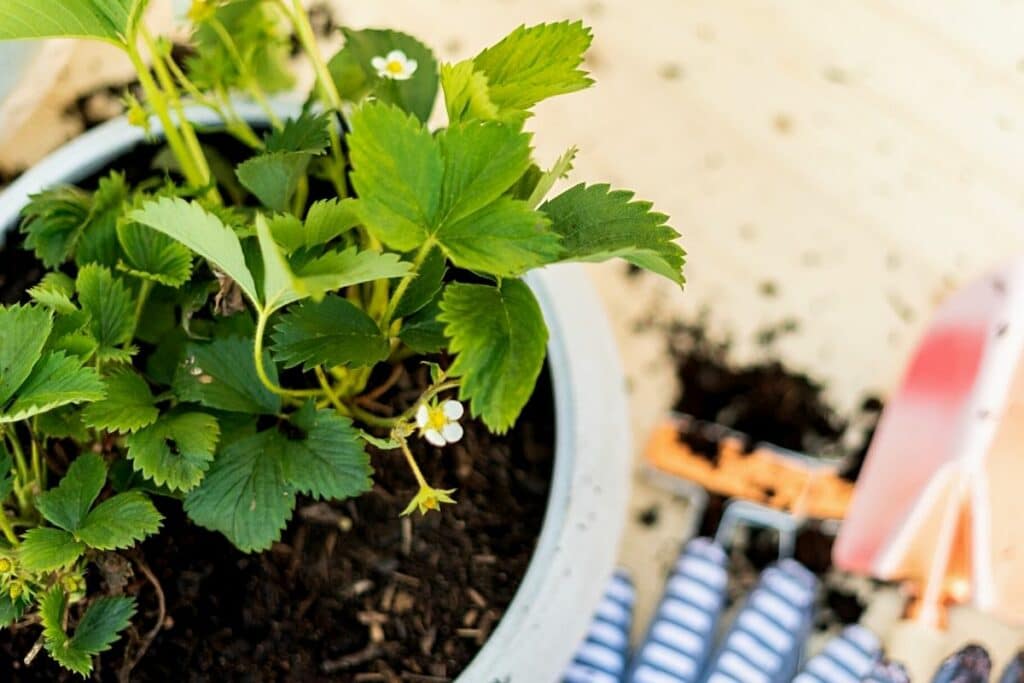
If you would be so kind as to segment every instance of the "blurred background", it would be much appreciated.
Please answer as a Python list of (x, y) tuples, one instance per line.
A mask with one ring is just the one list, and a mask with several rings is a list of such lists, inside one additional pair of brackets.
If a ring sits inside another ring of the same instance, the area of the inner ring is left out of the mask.
[[(519, 24), (578, 17), (594, 28), (595, 41), (586, 63), (598, 86), (542, 104), (530, 124), (541, 159), (551, 163), (571, 143), (581, 147), (572, 181), (602, 181), (633, 190), (670, 216), (689, 254), (683, 293), (659, 278), (634, 276), (621, 265), (593, 266), (590, 272), (613, 321), (630, 385), (636, 453), (680, 390), (659, 321), (702, 319), (706, 329), (731, 340), (730, 357), (739, 364), (768, 355), (825, 383), (827, 399), (842, 414), (852, 414), (868, 396), (883, 396), (894, 384), (932, 309), (951, 290), (1018, 253), (1023, 245), (1024, 155), (1024, 3), (1005, 0), (841, 0), (825, 3), (802, 0), (391, 0), (330, 0), (332, 21), (359, 28), (386, 25), (415, 34), (448, 62), (469, 57)], [(42, 47), (0, 114), (0, 169), (16, 172), (80, 131), (83, 120), (117, 114), (116, 94), (132, 72), (120, 54), (101, 45), (65, 44)], [(633, 514), (622, 557), (639, 584), (638, 623), (643, 624), (659, 593), (661, 576), (695, 521), (688, 502), (649, 484), (638, 466)], [(964, 620), (964, 639), (1001, 628)], [(154, 7), (154, 22), (172, 22), (172, 9), (167, 5)]]

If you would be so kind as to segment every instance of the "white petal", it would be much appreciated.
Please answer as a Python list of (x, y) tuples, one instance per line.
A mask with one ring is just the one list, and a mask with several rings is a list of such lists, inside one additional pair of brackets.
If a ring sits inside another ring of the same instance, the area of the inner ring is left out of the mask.
[(404, 52), (400, 50), (392, 50), (387, 54), (386, 59), (389, 62), (394, 61), (405, 62), (407, 58)]
[(412, 76), (411, 72), (407, 71), (402, 72), (397, 74), (393, 74), (390, 76), (393, 80), (402, 81), (409, 80)]
[(434, 429), (429, 429), (424, 432), (425, 439), (434, 446), (441, 447), (445, 446), (448, 443), (442, 433)]
[(429, 411), (425, 403), (421, 404), (417, 411), (416, 416), (416, 422), (418, 427), (423, 428), (426, 426), (429, 419)]
[(387, 65), (387, 58), (380, 56), (376, 56), (371, 59), (371, 64), (375, 70), (380, 71), (385, 70)]
[(464, 431), (462, 426), (456, 422), (450, 422), (443, 427), (441, 433), (444, 439), (449, 443), (454, 443), (458, 441), (463, 437)]
[(411, 76), (416, 70), (418, 66), (417, 60), (409, 59), (405, 62), (405, 71)]
[(444, 415), (450, 420), (453, 421), (459, 420), (464, 414), (464, 408), (460, 401), (453, 400), (444, 401), (443, 408)]

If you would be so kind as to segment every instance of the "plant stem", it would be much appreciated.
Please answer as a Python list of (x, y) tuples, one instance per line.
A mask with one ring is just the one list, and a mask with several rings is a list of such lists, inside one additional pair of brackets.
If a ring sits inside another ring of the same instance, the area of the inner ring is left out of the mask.
[[(140, 283), (140, 288), (133, 317), (131, 340), (134, 339), (137, 330), (146, 304), (154, 284), (152, 280), (142, 279)], [(130, 341), (125, 344), (130, 345)]]
[(335, 391), (321, 366), (316, 366), (315, 373), (322, 388), (329, 401), (341, 415), (351, 416), (351, 411), (343, 403)]
[(367, 411), (355, 404), (349, 404), (349, 408), (353, 416), (362, 422), (370, 426), (382, 428), (393, 428), (401, 422), (401, 418), (387, 418), (376, 415)]
[(8, 541), (13, 546), (20, 546), (20, 541), (14, 531), (10, 520), (7, 515), (6, 511), (0, 503), (0, 530)]
[(282, 124), (270, 105), (266, 95), (253, 75), (239, 52), (235, 41), (220, 21), (215, 18), (207, 22), (216, 33), (218, 37), (236, 63), (240, 74), (250, 94), (266, 115), (274, 128), (280, 128)]
[(412, 264), (413, 268), (407, 273), (399, 283), (392, 294), (387, 308), (381, 320), (380, 328), (384, 334), (389, 335), (389, 328), (398, 305), (411, 283), (418, 275), (419, 270), (434, 245), (432, 238), (428, 238), (420, 248)]
[(401, 449), (420, 487), (425, 488), (429, 488), (429, 487), (412, 453), (408, 446), (405, 438), (398, 439), (400, 449)]
[(208, 182), (208, 178), (196, 165), (178, 129), (170, 118), (168, 102), (163, 92), (153, 79), (148, 68), (143, 61), (135, 44), (129, 41), (126, 49), (136, 71), (147, 100), (151, 105), (163, 128), (166, 141), (178, 160), (187, 181), (192, 185), (198, 187), (205, 186)]
[(258, 314), (254, 346), (254, 360), (257, 375), (264, 386), (272, 392), (281, 396), (290, 397), (319, 397), (323, 395), (323, 391), (316, 389), (294, 390), (281, 387), (271, 380), (266, 371), (263, 355), (263, 341), (269, 316), (266, 309), (260, 309)]

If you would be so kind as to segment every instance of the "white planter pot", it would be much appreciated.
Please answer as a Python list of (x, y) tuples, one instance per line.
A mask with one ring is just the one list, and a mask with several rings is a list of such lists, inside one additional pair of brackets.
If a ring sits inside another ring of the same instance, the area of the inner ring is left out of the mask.
[[(626, 515), (631, 469), (631, 442), (623, 378), (612, 333), (596, 295), (579, 265), (559, 265), (530, 274), (528, 281), (539, 300), (552, 335), (548, 350), (555, 397), (556, 428), (555, 466), (547, 512), (536, 550), (518, 592), (488, 642), (457, 681), (461, 683), (555, 683), (580, 642), (614, 566)], [(69, 142), (29, 170), (0, 195), (0, 239), (16, 225), (30, 194), (61, 183), (75, 183), (97, 172), (144, 140), (143, 133), (120, 118), (94, 129)], [(191, 113), (196, 122), (211, 125), (217, 123), (208, 112), (197, 110)], [(248, 109), (245, 113), (256, 124), (265, 119)]]

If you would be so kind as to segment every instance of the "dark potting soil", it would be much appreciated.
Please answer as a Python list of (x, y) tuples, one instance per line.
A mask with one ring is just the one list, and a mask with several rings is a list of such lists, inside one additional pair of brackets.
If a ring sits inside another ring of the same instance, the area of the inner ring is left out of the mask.
[[(149, 567), (166, 600), (166, 613), (151, 645), (128, 679), (142, 683), (173, 680), (222, 682), (329, 681), (344, 683), (425, 683), (451, 680), (463, 670), (496, 627), (525, 574), (543, 522), (553, 465), (554, 417), (550, 379), (546, 369), (516, 428), (502, 438), (491, 435), (481, 423), (464, 419), (465, 437), (457, 444), (440, 451), (417, 439), (411, 446), (428, 481), (442, 488), (455, 488), (458, 503), (426, 516), (398, 517), (418, 488), (400, 454), (372, 452), (376, 487), (360, 498), (335, 504), (302, 500), (280, 542), (262, 554), (242, 555), (221, 536), (190, 524), (175, 501), (157, 501), (167, 518), (160, 533), (123, 557), (106, 556), (114, 567), (129, 565), (129, 576), (120, 569), (102, 577), (91, 564), (88, 579), (100, 591), (116, 592), (111, 584), (123, 582), (125, 592), (138, 597), (139, 609), (128, 636), (99, 658), (94, 680), (116, 681), (125, 660), (160, 617), (158, 594), (142, 567)], [(0, 632), (0, 679), (20, 683), (79, 681), (41, 653), (29, 667), (21, 662), (40, 636), (38, 623)], [(14, 233), (0, 252), (0, 302), (25, 301), (24, 291), (44, 273), (34, 255), (21, 249)], [(379, 403), (398, 412), (408, 407), (429, 383), (426, 366), (411, 364)], [(150, 175), (155, 147), (142, 145), (119, 163), (131, 182)]]

